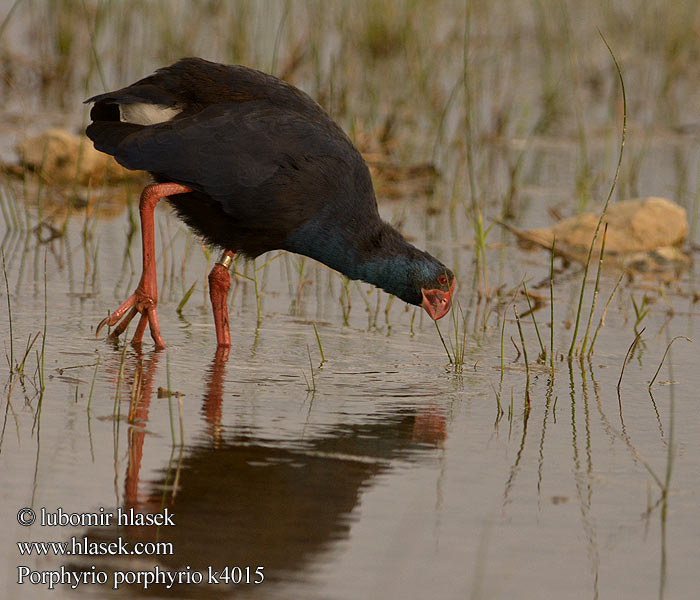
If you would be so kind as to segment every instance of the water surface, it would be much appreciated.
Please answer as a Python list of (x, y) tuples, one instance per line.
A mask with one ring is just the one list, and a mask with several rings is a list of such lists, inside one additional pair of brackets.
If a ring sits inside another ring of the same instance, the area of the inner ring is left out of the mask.
[[(336, 7), (315, 17), (333, 25), (311, 37), (317, 57), (349, 58), (344, 72), (320, 59), (316, 66), (338, 82), (342, 71), (353, 84), (331, 96), (306, 62), (294, 81), (327, 102), (346, 128), (381, 124), (395, 99), (397, 139), (406, 143), (392, 158), (404, 165), (434, 159), (442, 174), (432, 197), (417, 192), (392, 201), (380, 195), (380, 212), (417, 243), (454, 268), (459, 281), (458, 334), (448, 316), (440, 325), (451, 355), (467, 330), (463, 365), (451, 364), (434, 326), (421, 312), (366, 285), (352, 282), (308, 259), (272, 253), (251, 264), (237, 263), (230, 301), (232, 348), (218, 353), (205, 283), (214, 259), (163, 205), (156, 210), (160, 325), (168, 349), (156, 353), (147, 335), (141, 348), (94, 338), (95, 325), (133, 291), (140, 274), (140, 240), (128, 217), (138, 198), (123, 204), (121, 190), (93, 190), (102, 210), (87, 213), (53, 201), (62, 194), (3, 179), (1, 232), (7, 284), (2, 283), (0, 338), (12, 369), (3, 371), (0, 513), (3, 517), (0, 551), (3, 594), (12, 598), (71, 597), (78, 592), (66, 585), (16, 584), (20, 564), (40, 573), (65, 569), (105, 572), (108, 584), (80, 585), (81, 592), (107, 598), (116, 572), (220, 572), (227, 567), (265, 567), (263, 584), (181, 585), (174, 589), (123, 584), (121, 596), (218, 597), (247, 594), (267, 598), (689, 598), (695, 593), (700, 552), (700, 424), (697, 403), (699, 384), (697, 341), (675, 340), (650, 394), (647, 387), (674, 336), (696, 337), (698, 267), (693, 265), (669, 284), (625, 278), (611, 304), (592, 359), (566, 361), (581, 281), (580, 267), (556, 263), (553, 324), (549, 314), (549, 255), (520, 249), (510, 234), (496, 226), (489, 234), (487, 260), (492, 300), (478, 297), (463, 128), (464, 97), (448, 101), (462, 68), (463, 6), (446, 3), (435, 30), (413, 26), (405, 48), (451, 48), (435, 71), (399, 53), (374, 57), (341, 43), (345, 12)], [(556, 26), (536, 11), (504, 17), (501, 9), (480, 7), (473, 15), (479, 115), (477, 175), (490, 222), (502, 214), (513, 166), (521, 159), (511, 209), (518, 228), (551, 225), (550, 209), (569, 217), (577, 208), (583, 149), (590, 166), (590, 209), (598, 207), (607, 194), (619, 148), (619, 88), (594, 27), (602, 18), (619, 46), (630, 99), (628, 154), (616, 197), (664, 194), (687, 208), (694, 223), (699, 152), (696, 133), (680, 127), (698, 95), (697, 76), (678, 74), (652, 50), (634, 60), (624, 51), (628, 30), (613, 28), (627, 13), (581, 16), (571, 5), (576, 54), (558, 37), (548, 59), (536, 25)], [(129, 511), (173, 515), (174, 526), (97, 527), (21, 527), (16, 514), (22, 507), (79, 513)], [(85, 537), (96, 542), (166, 543), (174, 550), (154, 556), (20, 557), (16, 541), (78, 541)], [(19, 97), (9, 94), (3, 157), (19, 137), (61, 120), (78, 128), (83, 88), (74, 82), (63, 94), (76, 102), (58, 110), (28, 81), (31, 103), (46, 103), (46, 112), (28, 127), (15, 127)], [(107, 86), (128, 83), (180, 54), (222, 55), (221, 40), (196, 37), (195, 47), (117, 60), (103, 47)], [(543, 109), (540, 83), (550, 67), (562, 79), (577, 67), (581, 88), (562, 86), (563, 118), (541, 135), (533, 128)], [(251, 40), (246, 62), (268, 69), (281, 12), (250, 8), (249, 19), (265, 35)], [(513, 294), (523, 280), (546, 300), (535, 314), (545, 346), (554, 327), (555, 369), (536, 362), (539, 346), (526, 299)], [(312, 18), (307, 7), (292, 3), (278, 52), (286, 58)], [(5, 37), (21, 45), (24, 27), (43, 16), (37, 4), (18, 13)], [(670, 109), (662, 119), (659, 96), (641, 90), (670, 72)], [(594, 328), (619, 275), (612, 269), (603, 271)], [(428, 81), (442, 101), (431, 107), (429, 94), (416, 94), (410, 111), (400, 100)], [(520, 313), (531, 372), (529, 390), (513, 304)], [(583, 104), (587, 138), (581, 146), (571, 94)], [(33, 228), (50, 217), (63, 234), (51, 240)], [(505, 131), (489, 136), (495, 113), (507, 107)], [(86, 76), (90, 92), (102, 91), (95, 74), (86, 75), (77, 61), (73, 78)], [(630, 345), (645, 326), (625, 368), (618, 397), (618, 379)], [(155, 43), (136, 29), (130, 33), (139, 48)], [(400, 88), (394, 84), (408, 64), (418, 65)], [(176, 307), (193, 283), (195, 290), (179, 315)], [(652, 10), (639, 17), (655, 32)], [(503, 100), (521, 85), (518, 103)]]

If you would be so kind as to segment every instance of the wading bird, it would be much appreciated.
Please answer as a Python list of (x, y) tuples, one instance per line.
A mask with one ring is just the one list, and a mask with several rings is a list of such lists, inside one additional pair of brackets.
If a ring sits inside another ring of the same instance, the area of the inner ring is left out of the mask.
[(244, 66), (227, 66), (196, 58), (185, 58), (125, 88), (91, 97), (91, 123), (85, 131), (97, 149), (111, 155), (127, 169), (148, 171), (157, 182), (144, 188), (139, 205), (142, 232), (143, 273), (136, 290), (125, 302), (98, 325), (97, 334), (105, 325), (116, 326), (111, 335), (119, 336), (138, 312), (141, 316), (133, 340), (139, 344), (148, 323), (156, 347), (164, 348), (157, 317), (157, 288), (154, 239), (154, 207), (165, 196), (183, 221), (207, 242), (224, 250), (208, 278), (218, 346), (231, 346), (226, 300), (231, 281), (228, 270), (235, 252), (251, 258), (271, 250), (281, 249), (312, 257), (352, 279), (360, 279), (377, 286), (411, 304), (422, 306), (434, 321), (449, 313), (455, 282), (454, 274), (434, 257), (408, 243), (396, 230), (380, 218), (368, 166), (345, 133), (316, 102), (299, 89), (270, 75)]

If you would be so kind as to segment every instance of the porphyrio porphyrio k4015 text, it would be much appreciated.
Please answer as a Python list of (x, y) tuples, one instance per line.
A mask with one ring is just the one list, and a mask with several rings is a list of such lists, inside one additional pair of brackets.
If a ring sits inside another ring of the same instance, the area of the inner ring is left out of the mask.
[(111, 335), (118, 336), (138, 312), (141, 316), (133, 340), (140, 343), (147, 323), (157, 347), (165, 347), (158, 326), (153, 211), (159, 199), (166, 196), (180, 217), (209, 243), (225, 250), (209, 276), (210, 292), (219, 346), (230, 346), (226, 296), (230, 285), (228, 268), (235, 252), (253, 258), (269, 250), (282, 249), (312, 257), (352, 279), (361, 279), (426, 310), (432, 319), (437, 320), (449, 312), (455, 281), (453, 273), (431, 255), (412, 246), (379, 216), (370, 173), (361, 155), (341, 129), (306, 93), (268, 74), (242, 66), (227, 66), (195, 58), (185, 58), (127, 87), (90, 98), (92, 122), (86, 132), (98, 150), (111, 155), (125, 168), (148, 171), (157, 183), (144, 188), (140, 201), (143, 250), (143, 274), (135, 292), (97, 327), (117, 325)]

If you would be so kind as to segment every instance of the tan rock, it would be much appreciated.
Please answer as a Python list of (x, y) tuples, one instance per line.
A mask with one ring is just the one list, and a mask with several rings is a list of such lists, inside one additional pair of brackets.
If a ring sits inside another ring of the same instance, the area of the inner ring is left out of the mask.
[[(690, 262), (689, 257), (681, 250), (677, 248), (687, 237), (689, 230), (685, 209), (665, 198), (657, 196), (623, 201), (610, 205), (600, 228), (593, 254), (594, 259), (599, 256), (602, 243), (605, 224), (608, 224), (605, 251), (605, 263), (621, 266), (631, 273), (661, 276), (685, 268)], [(555, 253), (569, 260), (585, 263), (594, 233), (599, 222), (599, 215), (588, 213), (563, 220), (552, 227), (528, 230), (518, 230), (506, 225), (523, 243), (537, 245), (550, 250), (556, 236)]]
[[(648, 251), (665, 246), (674, 246), (684, 241), (689, 230), (685, 209), (663, 197), (648, 197), (611, 204), (604, 219), (596, 244), (596, 252), (600, 249), (604, 224), (608, 224), (606, 247), (606, 253), (620, 254), (624, 253)], [(551, 248), (553, 237), (556, 236), (557, 246), (574, 253), (588, 252), (599, 218), (596, 214), (588, 213), (563, 220), (552, 227), (525, 231), (527, 238), (543, 247)]]
[(90, 185), (94, 187), (105, 182), (117, 182), (128, 178), (143, 177), (143, 172), (126, 170), (111, 157), (94, 149), (92, 142), (85, 136), (78, 136), (61, 129), (49, 129), (36, 136), (29, 138), (16, 145), (22, 168), (34, 171), (51, 185), (65, 185), (77, 183), (83, 186)]

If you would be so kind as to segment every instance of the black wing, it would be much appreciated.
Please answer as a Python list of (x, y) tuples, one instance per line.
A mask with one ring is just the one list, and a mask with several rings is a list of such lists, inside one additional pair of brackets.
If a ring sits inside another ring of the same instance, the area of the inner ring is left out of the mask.
[[(264, 101), (221, 104), (208, 107), (195, 114), (154, 125), (144, 126), (114, 121), (98, 121), (87, 127), (87, 133), (98, 150), (111, 154), (126, 168), (149, 171), (159, 179), (182, 183), (215, 199), (228, 212), (240, 214), (246, 202), (258, 197), (274, 195), (274, 188), (285, 187), (293, 196), (316, 195), (330, 185), (342, 185), (342, 172), (349, 172), (360, 156), (341, 131), (317, 121), (291, 110), (285, 110)], [(331, 182), (331, 172), (337, 180)]]

